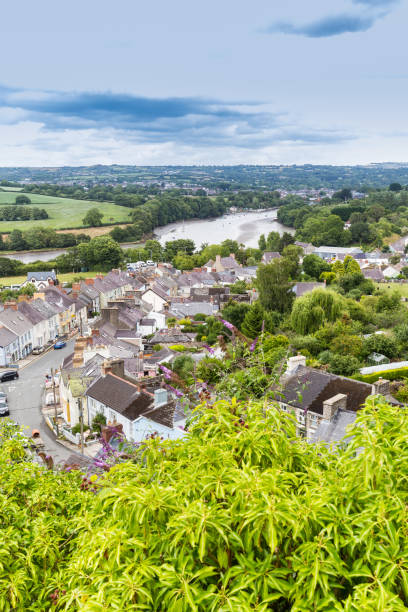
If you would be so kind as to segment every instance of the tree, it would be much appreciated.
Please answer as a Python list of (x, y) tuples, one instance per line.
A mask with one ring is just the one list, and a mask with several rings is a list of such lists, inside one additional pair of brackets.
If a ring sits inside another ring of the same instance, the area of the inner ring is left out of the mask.
[(246, 313), (242, 325), (242, 332), (248, 337), (253, 339), (262, 333), (263, 330), (270, 332), (274, 331), (273, 321), (269, 313), (264, 310), (260, 302), (256, 301), (249, 309)]
[(294, 280), (299, 276), (300, 268), (299, 262), (300, 258), (303, 253), (302, 247), (292, 244), (284, 247), (282, 252), (282, 256), (285, 260), (290, 278)]
[(315, 289), (296, 300), (291, 313), (291, 323), (294, 330), (298, 333), (305, 335), (315, 332), (326, 323), (336, 321), (340, 316), (345, 306), (343, 298), (333, 291), (326, 289)]
[(242, 303), (231, 300), (224, 307), (222, 311), (222, 317), (231, 323), (240, 330), (246, 314), (251, 308), (249, 304), (244, 302)]
[(331, 272), (331, 266), (319, 256), (314, 254), (308, 254), (303, 259), (302, 265), (304, 273), (314, 279), (319, 280), (323, 272)]
[(258, 246), (261, 251), (265, 251), (266, 249), (266, 241), (265, 236), (266, 235), (262, 234), (259, 239), (258, 242)]
[(172, 364), (172, 368), (175, 373), (183, 380), (187, 382), (192, 382), (192, 374), (194, 370), (195, 363), (192, 357), (188, 355), (178, 355), (174, 360)]
[(99, 236), (94, 238), (87, 244), (78, 245), (78, 249), (81, 249), (86, 259), (86, 266), (91, 267), (97, 265), (106, 269), (119, 267), (122, 262), (124, 256), (120, 245), (113, 240), (110, 236)]
[(25, 195), (18, 195), (15, 200), (15, 204), (20, 205), (26, 205), (31, 204), (31, 201), (29, 197)]
[(394, 182), (389, 185), (389, 190), (393, 192), (398, 192), (402, 190), (402, 186), (401, 184), (397, 182)]
[(398, 354), (398, 350), (396, 345), (393, 339), (389, 337), (384, 334), (373, 334), (365, 339), (363, 343), (362, 351), (364, 356), (367, 357), (374, 352), (382, 354), (390, 358), (395, 358)]
[(258, 268), (255, 283), (259, 293), (259, 299), (262, 306), (267, 310), (276, 311), (280, 313), (284, 313), (289, 311), (293, 302), (295, 296), (292, 290), (294, 283), (289, 280), (289, 271), (287, 263), (283, 257), (282, 260), (275, 260), (271, 263), (266, 265), (260, 265)]
[(97, 227), (102, 225), (103, 214), (100, 212), (98, 208), (94, 207), (89, 210), (88, 211), (83, 219), (83, 224), (88, 226)]
[(11, 250), (23, 250), (27, 248), (27, 244), (23, 237), (23, 233), (19, 230), (15, 229), (9, 235), (7, 243), (7, 247)]
[(369, 224), (365, 222), (357, 222), (359, 223), (354, 223), (350, 226), (350, 230), (353, 242), (357, 242), (370, 243), (372, 236)]
[(344, 188), (339, 191), (334, 193), (332, 197), (333, 200), (347, 201), (352, 199), (352, 193), (351, 189), (347, 188)]

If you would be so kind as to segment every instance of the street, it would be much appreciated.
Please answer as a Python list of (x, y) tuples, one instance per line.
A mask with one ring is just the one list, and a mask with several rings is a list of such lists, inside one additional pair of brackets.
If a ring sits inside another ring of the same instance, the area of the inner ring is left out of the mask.
[(19, 370), (19, 379), (0, 384), (0, 390), (7, 392), (11, 419), (24, 427), (24, 433), (30, 437), (33, 429), (38, 429), (45, 444), (44, 452), (53, 457), (55, 463), (66, 460), (73, 452), (56, 441), (54, 435), (43, 419), (41, 411), (41, 405), (46, 373), (50, 374), (50, 368), (58, 369), (66, 356), (73, 352), (74, 339), (71, 339), (63, 349), (52, 350), (38, 357), (30, 364)]

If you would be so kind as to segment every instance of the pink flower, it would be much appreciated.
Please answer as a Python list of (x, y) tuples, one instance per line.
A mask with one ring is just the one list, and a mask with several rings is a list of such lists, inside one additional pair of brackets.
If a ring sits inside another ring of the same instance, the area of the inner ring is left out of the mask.
[(206, 348), (210, 354), (214, 354), (215, 352), (213, 348), (208, 345), (206, 345), (205, 343), (204, 348)]
[(234, 325), (227, 321), (223, 319), (221, 319), (221, 321), (225, 327), (231, 331), (234, 331), (235, 329)]

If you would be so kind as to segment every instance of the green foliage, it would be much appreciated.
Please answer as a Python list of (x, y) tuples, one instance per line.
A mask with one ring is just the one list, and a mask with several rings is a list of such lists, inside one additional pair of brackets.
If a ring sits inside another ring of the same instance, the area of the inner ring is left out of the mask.
[(262, 306), (259, 300), (258, 300), (247, 309), (242, 324), (242, 332), (248, 337), (254, 339), (264, 330), (270, 332), (274, 332), (274, 324), (270, 313), (266, 312)]
[(306, 335), (315, 332), (327, 322), (333, 322), (339, 318), (345, 305), (344, 301), (338, 294), (333, 291), (325, 289), (316, 289), (296, 300), (292, 310), (291, 319), (291, 324), (294, 330), (298, 333)]
[(318, 281), (323, 273), (331, 271), (331, 266), (320, 257), (314, 254), (309, 254), (304, 257), (302, 265), (304, 273)]
[(384, 334), (373, 334), (364, 340), (362, 350), (363, 355), (366, 357), (373, 352), (383, 354), (391, 359), (398, 355), (398, 350), (396, 345), (393, 339), (389, 337)]
[(397, 368), (393, 370), (386, 370), (370, 374), (363, 375), (359, 374), (352, 377), (356, 379), (372, 384), (381, 378), (386, 379), (392, 381), (408, 378), (408, 368)]
[(192, 357), (187, 355), (181, 355), (176, 357), (171, 366), (173, 371), (183, 380), (189, 382), (193, 382), (191, 377), (195, 367), (195, 363)]
[(226, 320), (230, 322), (236, 327), (241, 330), (246, 315), (251, 307), (248, 303), (244, 302), (242, 303), (231, 300), (223, 307), (222, 313), (222, 317)]
[(101, 413), (97, 413), (93, 419), (92, 422), (92, 430), (100, 433), (102, 425), (106, 425), (106, 419), (105, 415)]
[(271, 263), (267, 265), (260, 265), (257, 270), (256, 280), (255, 283), (259, 293), (259, 300), (264, 309), (284, 313), (290, 311), (294, 298), (294, 294), (292, 290), (294, 283), (290, 280), (287, 260), (283, 258), (280, 260), (275, 260)]
[(98, 208), (94, 207), (94, 208), (89, 209), (84, 218), (83, 219), (83, 224), (86, 226), (90, 226), (94, 227), (101, 226), (102, 224), (103, 215)]
[(206, 382), (210, 384), (214, 384), (218, 383), (221, 379), (225, 370), (225, 365), (223, 361), (216, 358), (206, 357), (200, 361), (196, 368), (196, 373), (199, 379)]
[(2, 560), (4, 580), (0, 584), (0, 599), (2, 610), (162, 610), (207, 612), (265, 610), (383, 610), (402, 611), (408, 606), (408, 591), (405, 585), (408, 560), (404, 537), (408, 516), (405, 466), (408, 461), (406, 443), (407, 428), (405, 411), (375, 398), (359, 413), (347, 447), (338, 446), (335, 451), (323, 445), (311, 445), (296, 436), (293, 418), (270, 406), (221, 402), (198, 408), (188, 439), (181, 442), (149, 441), (136, 456), (136, 463), (123, 463), (93, 482), (93, 490), (80, 490), (81, 474), (56, 472), (25, 462), (11, 461), (4, 442), (0, 452), (0, 481), (2, 496)]

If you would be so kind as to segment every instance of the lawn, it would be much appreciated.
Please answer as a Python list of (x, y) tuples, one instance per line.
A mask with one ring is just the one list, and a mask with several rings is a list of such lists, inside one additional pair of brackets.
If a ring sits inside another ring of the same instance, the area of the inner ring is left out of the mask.
[(390, 292), (398, 291), (402, 297), (408, 298), (408, 282), (404, 283), (388, 282), (382, 283), (375, 283), (375, 287), (383, 291)]
[[(89, 209), (97, 207), (104, 216), (103, 223), (129, 222), (129, 217), (130, 209), (106, 202), (97, 202), (54, 197), (35, 194), (27, 194), (31, 201), (33, 206), (45, 209), (49, 215), (48, 219), (33, 221), (0, 221), (0, 233), (7, 233), (14, 229), (21, 229), (22, 231), (36, 227), (50, 227), (55, 229), (76, 228), (82, 226), (82, 220)], [(15, 204), (16, 192), (8, 191), (0, 191), (0, 205)]]
[[(64, 273), (58, 274), (58, 278), (61, 284), (66, 283), (72, 283), (76, 279), (83, 279), (93, 277), (99, 272), (97, 271), (89, 271), (84, 273), (80, 272), (70, 273)], [(27, 276), (25, 273), (25, 275), (5, 277), (0, 277), (0, 289), (5, 286), (8, 286), (20, 284), (26, 280)]]

